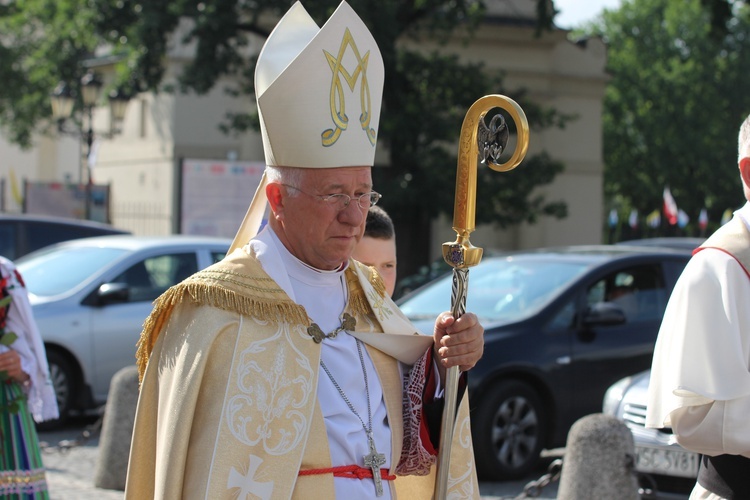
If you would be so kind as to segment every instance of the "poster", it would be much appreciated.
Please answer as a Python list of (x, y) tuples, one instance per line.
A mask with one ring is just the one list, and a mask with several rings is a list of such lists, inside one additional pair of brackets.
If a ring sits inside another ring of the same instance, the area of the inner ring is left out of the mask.
[(264, 162), (247, 162), (223, 160), (207, 160), (185, 159), (181, 165), (180, 212), (180, 234), (201, 235), (233, 238), (238, 230), (264, 172), (265, 166)]

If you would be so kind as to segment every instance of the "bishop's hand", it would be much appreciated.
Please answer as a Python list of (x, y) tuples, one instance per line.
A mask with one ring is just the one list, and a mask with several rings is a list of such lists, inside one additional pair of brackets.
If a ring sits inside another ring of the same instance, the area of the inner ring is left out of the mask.
[(483, 355), (484, 343), (483, 335), (484, 329), (479, 322), (477, 316), (472, 313), (465, 313), (456, 320), (450, 312), (445, 312), (439, 315), (435, 323), (433, 338), (434, 338), (434, 352), (440, 371), (441, 379), (445, 381), (445, 369), (452, 366), (458, 366), (463, 372), (471, 369)]

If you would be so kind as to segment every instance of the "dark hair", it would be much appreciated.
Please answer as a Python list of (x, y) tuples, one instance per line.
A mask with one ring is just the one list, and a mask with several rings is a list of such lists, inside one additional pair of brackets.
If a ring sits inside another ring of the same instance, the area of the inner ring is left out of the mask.
[(385, 210), (378, 206), (372, 206), (368, 211), (364, 236), (380, 239), (391, 239), (395, 237), (395, 232), (393, 223), (390, 217)]

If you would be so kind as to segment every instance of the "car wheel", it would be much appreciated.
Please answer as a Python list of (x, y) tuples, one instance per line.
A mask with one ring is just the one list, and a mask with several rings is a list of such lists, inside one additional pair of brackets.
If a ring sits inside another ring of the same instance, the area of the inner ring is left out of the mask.
[(75, 392), (75, 382), (74, 371), (69, 360), (62, 354), (53, 350), (47, 350), (47, 358), (51, 380), (54, 388), (58, 406), (59, 416), (57, 420), (44, 421), (37, 426), (42, 430), (50, 430), (61, 426), (67, 421), (72, 405)]
[(522, 477), (530, 471), (537, 463), (544, 444), (547, 424), (541, 399), (535, 390), (528, 384), (518, 381), (504, 381), (489, 390), (477, 407), (472, 424), (472, 432), (478, 473), (481, 477), (489, 480), (510, 479)]

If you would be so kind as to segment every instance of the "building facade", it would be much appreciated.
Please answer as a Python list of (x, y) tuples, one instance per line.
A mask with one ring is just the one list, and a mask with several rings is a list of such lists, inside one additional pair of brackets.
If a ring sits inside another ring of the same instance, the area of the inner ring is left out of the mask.
[[(488, 16), (468, 45), (458, 39), (442, 45), (419, 44), (420, 49), (457, 53), (464, 61), (481, 62), (489, 69), (503, 69), (505, 88), (525, 89), (530, 98), (541, 105), (577, 117), (563, 129), (531, 130), (529, 156), (544, 151), (565, 164), (565, 171), (557, 176), (553, 183), (542, 188), (546, 199), (564, 201), (569, 208), (566, 219), (541, 218), (534, 226), (525, 224), (503, 231), (493, 227), (479, 227), (471, 240), (479, 246), (503, 249), (514, 249), (577, 243), (598, 243), (602, 241), (604, 213), (603, 198), (602, 114), (604, 93), (608, 78), (606, 74), (606, 47), (600, 39), (590, 39), (583, 43), (573, 43), (564, 29), (535, 35), (535, 0), (495, 0), (488, 2)], [(131, 101), (120, 134), (111, 139), (99, 138), (91, 174), (95, 184), (109, 184), (111, 223), (138, 234), (167, 234), (180, 232), (180, 164), (185, 158), (255, 162), (264, 162), (260, 134), (252, 132), (237, 136), (223, 134), (218, 127), (228, 112), (253, 111), (256, 105), (251, 95), (236, 99), (224, 93), (226, 81), (221, 81), (206, 95), (170, 93), (142, 94)], [(80, 142), (72, 138), (40, 138), (34, 150), (24, 152), (0, 140), (0, 178), (9, 179), (11, 169), (16, 177), (42, 181), (77, 182), (84, 179)], [(191, 56), (191, 46), (174, 46), (167, 63), (166, 82), (174, 80)], [(449, 219), (437, 219), (433, 225), (433, 258), (439, 258), (441, 243), (455, 239)], [(4, 187), (5, 211), (19, 211), (13, 200), (11, 182), (6, 182)], [(106, 126), (106, 109), (96, 110), (97, 125)], [(263, 41), (255, 38), (249, 46), (259, 49)], [(253, 195), (251, 188), (245, 195), (248, 205)]]

